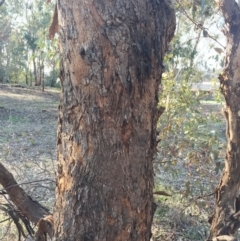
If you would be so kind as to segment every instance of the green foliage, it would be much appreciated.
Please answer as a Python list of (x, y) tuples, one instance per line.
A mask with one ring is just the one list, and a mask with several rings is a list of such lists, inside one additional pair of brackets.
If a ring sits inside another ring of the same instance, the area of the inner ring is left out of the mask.
[(36, 44), (37, 40), (37, 37), (33, 36), (31, 32), (27, 30), (24, 34), (24, 36), (23, 36), (26, 42), (26, 43), (32, 51), (35, 51), (37, 48), (37, 42)]
[(59, 74), (60, 73), (56, 70), (52, 70), (48, 76), (46, 78), (45, 85), (48, 86), (52, 87), (56, 87), (60, 88), (60, 84), (61, 83), (57, 82)]
[[(159, 141), (158, 152), (154, 162), (156, 175), (156, 184), (162, 183), (162, 191), (169, 187), (172, 191), (173, 197), (168, 198), (167, 207), (165, 203), (161, 200), (157, 211), (156, 218), (162, 220), (164, 216), (168, 218), (168, 222), (163, 229), (168, 229), (169, 222), (175, 222), (176, 217), (179, 217), (179, 226), (175, 223), (176, 231), (182, 233), (176, 237), (177, 241), (180, 235), (184, 240), (204, 240), (206, 237), (206, 232), (208, 225), (207, 221), (211, 204), (205, 195), (213, 192), (217, 184), (219, 173), (222, 169), (224, 165), (225, 147), (226, 143), (225, 132), (225, 125), (221, 113), (221, 105), (223, 101), (219, 90), (205, 91), (195, 87), (197, 83), (208, 82), (217, 87), (217, 77), (221, 70), (222, 47), (214, 40), (212, 36), (219, 38), (215, 27), (214, 34), (209, 30), (215, 20), (212, 16), (215, 10), (215, 6), (212, 2), (207, 0), (195, 1), (181, 1), (177, 0), (175, 6), (177, 13), (177, 25), (176, 34), (170, 45), (169, 50), (165, 58), (166, 71), (163, 75), (160, 96), (159, 106), (164, 107), (165, 111), (160, 118), (158, 125), (160, 143)], [(192, 220), (193, 211), (189, 209), (195, 209), (200, 211)], [(157, 240), (171, 239), (166, 237), (162, 233)], [(178, 209), (183, 205), (189, 206), (183, 211)], [(203, 195), (203, 199), (195, 199)], [(182, 229), (181, 223), (185, 223)], [(210, 200), (214, 201), (212, 195)]]
[[(53, 16), (54, 3), (46, 4), (46, 1), (42, 0), (32, 1), (34, 2), (24, 1), (6, 0), (4, 4), (2, 5), (0, 13), (0, 78), (0, 82), (25, 83), (30, 86), (33, 81), (40, 81), (53, 70), (58, 70), (57, 63), (58, 65), (58, 55), (56, 54), (58, 50), (57, 41), (53, 41), (50, 43), (48, 39), (48, 29), (50, 25), (52, 14)], [(52, 51), (56, 51), (53, 57)]]
[(4, 78), (6, 70), (5, 69), (6, 63), (7, 65), (6, 59), (3, 58), (4, 55), (9, 53), (5, 53), (5, 48), (7, 45), (7, 41), (10, 35), (12, 29), (11, 26), (10, 18), (7, 13), (7, 8), (5, 4), (1, 7), (0, 16), (0, 56), (3, 56), (1, 57), (0, 58), (0, 82), (2, 82)]
[[(164, 85), (159, 105), (165, 107), (166, 109), (159, 121), (160, 139), (162, 140), (159, 145), (158, 159), (165, 163), (161, 165), (167, 170), (172, 172), (176, 175), (175, 169), (178, 162), (190, 168), (190, 169), (195, 168), (194, 172), (201, 176), (208, 176), (208, 171), (207, 165), (222, 162), (221, 152), (224, 148), (224, 140), (222, 137), (224, 126), (220, 115), (211, 112), (211, 110), (206, 108), (220, 108), (215, 100), (213, 107), (208, 100), (204, 101), (203, 100), (208, 98), (212, 99), (211, 94), (206, 93), (199, 91), (196, 92), (192, 91), (192, 84), (183, 79), (177, 82), (171, 76), (165, 75), (162, 81), (163, 87)], [(185, 183), (186, 196), (193, 194), (193, 190)], [(194, 185), (197, 190), (204, 188), (207, 189), (200, 182), (198, 185)], [(191, 170), (188, 174), (192, 184)], [(188, 179), (186, 176), (186, 182)]]
[[(198, 58), (202, 55), (201, 50), (202, 33), (205, 28), (204, 24), (212, 24), (211, 20), (211, 16), (214, 10), (214, 5), (209, 1), (177, 1), (176, 6), (178, 18), (178, 25), (175, 36), (172, 42), (168, 53), (165, 58), (166, 72), (163, 76), (162, 81), (162, 88), (159, 105), (165, 107), (166, 111), (161, 116), (158, 127), (160, 131), (159, 139), (161, 139), (159, 146), (159, 151), (157, 159), (163, 163), (162, 166), (174, 176), (183, 175), (176, 170), (178, 164), (189, 167), (196, 173), (201, 177), (208, 176), (208, 170), (207, 165), (212, 165), (212, 170), (218, 166), (220, 168), (223, 161), (222, 152), (224, 148), (224, 143), (223, 132), (224, 126), (220, 112), (220, 104), (222, 100), (219, 91), (212, 92), (197, 90), (193, 91), (193, 85), (199, 82), (210, 80), (217, 82), (216, 78), (213, 78), (214, 72), (209, 68), (204, 67), (208, 65), (215, 53), (207, 53), (205, 58)], [(188, 179), (192, 179), (193, 171), (186, 171), (187, 175), (185, 185), (186, 196), (193, 195), (194, 189), (187, 185)], [(194, 186), (197, 191), (202, 190), (209, 189), (198, 180), (198, 184)], [(202, 27), (196, 28), (193, 22), (200, 23)], [(215, 45), (210, 42), (210, 48)], [(220, 60), (214, 58), (215, 63)], [(212, 112), (214, 108), (218, 111)], [(216, 67), (220, 69), (220, 64)]]

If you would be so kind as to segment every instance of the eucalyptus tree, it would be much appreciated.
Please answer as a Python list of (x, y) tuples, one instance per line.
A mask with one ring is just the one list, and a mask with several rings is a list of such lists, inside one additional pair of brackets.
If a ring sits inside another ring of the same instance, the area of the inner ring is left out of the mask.
[(0, 49), (1, 53), (0, 60), (0, 75), (2, 81), (19, 82), (26, 81), (26, 84), (31, 84), (33, 74), (35, 85), (40, 85), (44, 76), (44, 72), (49, 73), (54, 69), (58, 69), (56, 67), (51, 65), (54, 57), (56, 63), (56, 54), (52, 57), (52, 53), (49, 54), (49, 50), (54, 49), (57, 54), (57, 44), (56, 40), (51, 43), (48, 37), (48, 30), (50, 23), (52, 14), (54, 7), (53, 3), (46, 4), (44, 0), (28, 1), (6, 0), (4, 4), (1, 6), (0, 19), (0, 24), (1, 28), (0, 33)]
[[(240, 84), (239, 79), (240, 66), (239, 62), (240, 54), (240, 9), (235, 0), (224, 0), (222, 1), (218, 1), (219, 6), (225, 21), (225, 34), (227, 39), (227, 43), (225, 60), (224, 71), (219, 77), (221, 91), (225, 99), (225, 104), (224, 113), (227, 125), (226, 136), (227, 134), (227, 145), (225, 167), (220, 181), (215, 192), (215, 212), (210, 220), (212, 224), (209, 237), (209, 240), (212, 240), (214, 236), (233, 235), (240, 226), (240, 198), (239, 193), (240, 181), (240, 177), (239, 173), (240, 169), (240, 127), (239, 123), (240, 111), (240, 95), (239, 88)], [(223, 240), (219, 236), (217, 240)]]
[(138, 0), (134, 1), (122, 0), (103, 0), (85, 1), (73, 0), (67, 1), (61, 0), (57, 6), (58, 12), (61, 60), (60, 78), (62, 86), (62, 97), (59, 109), (59, 120), (57, 142), (59, 164), (56, 191), (56, 201), (54, 214), (55, 230), (55, 240), (98, 240), (133, 241), (150, 240), (152, 219), (154, 214), (153, 193), (153, 167), (152, 162), (157, 143), (156, 123), (163, 110), (157, 108), (158, 102), (158, 90), (163, 69), (163, 58), (169, 42), (173, 35), (175, 27), (175, 17), (173, 8), (168, 0)]
[(9, 66), (10, 58), (10, 54), (8, 50), (8, 44), (12, 28), (11, 29), (11, 25), (10, 16), (8, 16), (8, 12), (7, 8), (5, 4), (4, 3), (1, 7), (0, 16), (0, 82), (2, 82), (7, 78), (7, 70)]
[[(24, 5), (26, 13), (25, 14), (25, 23), (23, 24), (24, 40), (26, 44), (28, 51), (28, 58), (32, 63), (34, 78), (35, 85), (38, 86), (44, 83), (44, 72), (45, 66), (49, 59), (48, 52), (51, 44), (48, 38), (48, 30), (50, 23), (53, 9), (53, 5), (51, 3), (47, 4), (42, 0), (31, 2), (26, 1)], [(53, 44), (57, 44), (54, 41)]]

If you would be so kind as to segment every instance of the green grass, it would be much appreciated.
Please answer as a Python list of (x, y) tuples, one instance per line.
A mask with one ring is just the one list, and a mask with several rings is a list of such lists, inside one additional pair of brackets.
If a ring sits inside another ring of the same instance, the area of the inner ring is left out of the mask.
[(26, 121), (25, 117), (24, 119), (17, 116), (10, 116), (9, 118), (9, 122), (11, 122), (11, 124), (15, 125), (19, 123), (25, 122)]

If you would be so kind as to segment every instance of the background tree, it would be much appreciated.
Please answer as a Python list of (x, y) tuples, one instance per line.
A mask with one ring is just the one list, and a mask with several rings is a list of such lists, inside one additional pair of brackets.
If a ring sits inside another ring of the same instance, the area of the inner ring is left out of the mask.
[(149, 240), (151, 235), (151, 227), (154, 210), (153, 199), (153, 169), (152, 162), (153, 156), (156, 151), (156, 123), (163, 110), (157, 109), (158, 101), (158, 88), (161, 80), (163, 56), (172, 37), (175, 27), (175, 18), (173, 9), (168, 1), (148, 1), (144, 0), (132, 1), (125, 0), (117, 1), (104, 0), (88, 2), (81, 2), (74, 0), (58, 2), (58, 14), (59, 18), (61, 55), (62, 62), (60, 76), (63, 93), (60, 106), (57, 146), (59, 163), (56, 193), (56, 202), (54, 214), (55, 226), (55, 240)]
[[(58, 52), (58, 45), (56, 39), (51, 42), (48, 38), (48, 29), (50, 25), (51, 18), (55, 4), (47, 4), (42, 0), (32, 2), (26, 1), (16, 1), (8, 0), (1, 6), (0, 19), (0, 24), (2, 27), (0, 31), (0, 49), (1, 53), (0, 60), (0, 78), (1, 82), (5, 82), (25, 84), (30, 86), (34, 83), (37, 86), (44, 84), (44, 78), (47, 85), (55, 85), (57, 77), (55, 73), (59, 69)], [(55, 84), (53, 81), (54, 78)]]
[(174, 37), (165, 58), (165, 72), (162, 79), (161, 92), (159, 105), (166, 108), (158, 123), (160, 141), (157, 154), (154, 159), (155, 174), (155, 191), (163, 190), (173, 196), (167, 198), (163, 196), (155, 196), (155, 200), (158, 205), (154, 222), (154, 231), (159, 240), (177, 240), (181, 238), (193, 241), (203, 240), (207, 238), (209, 227), (207, 220), (211, 216), (214, 204), (212, 197), (221, 171), (224, 165), (224, 157), (226, 145), (225, 130), (225, 125), (221, 110), (223, 100), (218, 89), (217, 75), (222, 71), (222, 60), (225, 43), (221, 30), (224, 26), (216, 3), (209, 1), (175, 1), (175, 7), (177, 18), (177, 26)]
[(219, 1), (219, 6), (222, 12), (225, 22), (225, 32), (227, 39), (227, 43), (224, 72), (219, 77), (221, 86), (221, 90), (226, 102), (224, 113), (226, 119), (227, 127), (226, 136), (227, 134), (227, 146), (225, 167), (220, 181), (215, 193), (215, 210), (212, 219), (212, 223), (209, 238), (210, 241), (214, 236), (227, 235), (233, 235), (240, 226), (239, 190), (240, 182), (239, 170), (240, 162), (240, 154), (239, 150), (240, 144), (240, 128), (239, 124), (240, 108), (239, 85), (240, 87), (239, 78), (239, 73), (240, 65), (239, 67), (240, 31), (240, 12), (239, 7), (234, 0), (225, 0), (223, 1)]
[(9, 52), (5, 50), (8, 40), (10, 36), (11, 31), (11, 27), (10, 16), (7, 15), (7, 9), (5, 5), (3, 5), (2, 7), (1, 5), (0, 22), (1, 27), (0, 36), (0, 50), (1, 56), (3, 56), (6, 58), (0, 58), (0, 82), (3, 82), (4, 78), (6, 74), (6, 69), (8, 69), (9, 63)]
[[(185, 159), (194, 163), (194, 160), (208, 163), (212, 162), (217, 165), (218, 160), (220, 147), (222, 148), (222, 125), (221, 120), (216, 114), (216, 112), (203, 112), (204, 103), (210, 101), (221, 100), (217, 92), (216, 77), (221, 70), (220, 54), (214, 50), (210, 52), (211, 49), (221, 47), (219, 43), (210, 38), (203, 35), (203, 31), (208, 31), (211, 36), (211, 27), (215, 22), (214, 16), (215, 6), (210, 1), (206, 1), (203, 7), (200, 2), (178, 1), (175, 4), (178, 22), (176, 32), (165, 59), (166, 70), (163, 76), (162, 87), (162, 92), (159, 105), (166, 107), (166, 110), (159, 120), (160, 138), (162, 140), (159, 144), (158, 155), (157, 159), (163, 162), (169, 160), (170, 167), (166, 162), (163, 166), (171, 168), (171, 160), (181, 162)], [(203, 82), (210, 85), (205, 87)], [(172, 171), (177, 168), (173, 165)], [(204, 24), (201, 24), (202, 20), (204, 18)], [(199, 167), (198, 171), (204, 171)], [(197, 26), (201, 25), (201, 29)]]

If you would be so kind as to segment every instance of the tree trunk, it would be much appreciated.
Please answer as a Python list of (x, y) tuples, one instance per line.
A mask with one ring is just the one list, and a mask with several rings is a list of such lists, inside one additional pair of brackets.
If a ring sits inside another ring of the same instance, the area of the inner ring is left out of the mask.
[(226, 104), (224, 112), (226, 118), (227, 128), (226, 134), (228, 139), (227, 144), (226, 159), (225, 168), (219, 184), (216, 189), (215, 200), (215, 210), (212, 219), (212, 223), (209, 238), (210, 241), (214, 236), (225, 235), (229, 235), (234, 234), (236, 230), (240, 227), (240, 196), (238, 196), (240, 183), (240, 61), (239, 63), (240, 55), (240, 12), (237, 3), (233, 0), (225, 0), (221, 2), (220, 8), (227, 24), (229, 28), (227, 35), (227, 46), (226, 50), (225, 66), (223, 74), (219, 77), (221, 86), (221, 91), (225, 98)]
[(1, 0), (0, 3), (0, 7), (4, 4), (5, 0)]
[(28, 69), (26, 67), (25, 72), (25, 82), (27, 86), (29, 85), (28, 76)]
[(42, 64), (42, 92), (44, 92), (45, 84), (44, 77), (45, 79), (44, 72), (44, 61)]
[(41, 54), (40, 57), (41, 55), (40, 62), (40, 72), (41, 80), (42, 92), (44, 92), (45, 83), (44, 82), (44, 77), (45, 79), (44, 72), (44, 60), (43, 53), (41, 50)]
[(59, 160), (54, 217), (55, 223), (55, 240), (60, 241), (114, 241), (142, 241), (150, 240), (152, 219), (154, 211), (153, 198), (153, 168), (152, 161), (156, 148), (156, 124), (162, 110), (157, 109), (158, 99), (158, 91), (163, 67), (162, 63), (167, 44), (172, 37), (175, 27), (175, 17), (173, 8), (169, 5), (169, 1), (148, 0), (99, 0), (91, 1), (63, 0), (58, 2), (58, 11), (61, 57), (62, 61), (60, 75), (62, 87), (62, 96), (59, 112), (58, 138), (57, 143)]
[[(40, 84), (39, 83), (37, 71), (36, 57), (33, 57), (33, 70), (34, 74), (35, 86), (39, 86)], [(35, 54), (35, 53), (36, 52), (32, 53)]]

